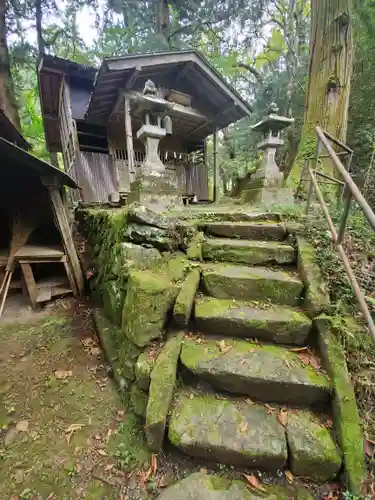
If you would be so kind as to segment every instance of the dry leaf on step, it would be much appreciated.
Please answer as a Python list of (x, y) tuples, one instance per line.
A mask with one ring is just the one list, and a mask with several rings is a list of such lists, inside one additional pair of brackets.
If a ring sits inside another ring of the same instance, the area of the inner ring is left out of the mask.
[(28, 432), (28, 430), (29, 422), (26, 420), (21, 420), (23, 421), (19, 421), (16, 425), (16, 429), (21, 432)]
[(276, 409), (268, 404), (263, 405), (267, 408), (267, 413), (268, 415), (272, 415)]
[(287, 481), (289, 484), (293, 484), (294, 478), (292, 474), (289, 470), (286, 470), (285, 472), (285, 476)]
[(220, 350), (220, 352), (225, 353), (231, 350), (234, 347), (231, 345), (227, 345), (225, 341), (226, 340), (221, 340), (217, 343)]
[(262, 487), (260, 483), (258, 478), (254, 475), (249, 475), (243, 474), (250, 486), (260, 491), (266, 491), (264, 487)]
[(374, 443), (370, 440), (366, 439), (364, 444), (364, 448), (365, 452), (368, 457), (373, 458), (375, 453), (375, 447)]
[(241, 433), (246, 433), (248, 429), (248, 422), (243, 422), (240, 426), (239, 428)]
[(102, 449), (98, 449), (96, 450), (98, 454), (104, 457), (108, 456), (105, 450)]
[(152, 475), (155, 476), (157, 471), (157, 458), (155, 454), (153, 454), (151, 460)]
[(59, 379), (65, 379), (72, 376), (72, 370), (65, 370), (59, 369), (54, 372), (56, 378)]
[(284, 408), (281, 408), (279, 412), (277, 417), (280, 424), (285, 427), (287, 425), (289, 416), (288, 414), (288, 410)]
[(82, 429), (84, 426), (84, 424), (72, 424), (65, 430), (66, 436), (66, 440), (68, 445), (69, 445), (73, 434), (75, 432)]
[(99, 347), (93, 347), (90, 349), (90, 353), (94, 356), (100, 356), (102, 351), (101, 350)]

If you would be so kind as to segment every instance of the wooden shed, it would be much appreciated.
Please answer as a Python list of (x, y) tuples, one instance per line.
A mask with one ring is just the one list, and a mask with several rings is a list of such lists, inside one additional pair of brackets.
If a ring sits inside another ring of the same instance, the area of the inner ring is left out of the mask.
[(8, 122), (6, 117), (0, 113), (0, 134), (0, 154), (1, 158), (0, 171), (0, 316), (9, 290), (13, 288), (23, 288), (24, 293), (28, 295), (33, 307), (54, 297), (72, 292), (75, 296), (83, 292), (83, 277), (71, 234), (67, 215), (63, 201), (65, 186), (74, 189), (78, 188), (76, 182), (61, 170), (35, 157), (16, 144), (28, 147), (27, 143), (15, 128)]
[(143, 143), (137, 139), (137, 132), (142, 125), (142, 115), (136, 112), (135, 104), (146, 83), (151, 80), (157, 89), (157, 96), (169, 102), (168, 112), (173, 125), (173, 132), (167, 135), (160, 141), (159, 156), (169, 172), (174, 177), (182, 193), (194, 194), (199, 199), (208, 199), (208, 171), (205, 152), (205, 143), (208, 136), (249, 114), (252, 109), (199, 52), (191, 50), (183, 51), (133, 55), (104, 59), (99, 70), (45, 54), (39, 62), (38, 73), (41, 104), (47, 142), (50, 152), (62, 152), (66, 171), (74, 178), (81, 188), (79, 194), (84, 201), (106, 202), (111, 195), (121, 192), (128, 192), (145, 158), (145, 149)]

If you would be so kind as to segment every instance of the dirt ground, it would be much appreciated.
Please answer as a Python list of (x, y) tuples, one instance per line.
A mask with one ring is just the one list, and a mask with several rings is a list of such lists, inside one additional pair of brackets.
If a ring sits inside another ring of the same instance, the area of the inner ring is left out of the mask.
[(134, 467), (147, 470), (150, 458), (133, 414), (124, 407), (107, 372), (100, 348), (96, 344), (90, 313), (85, 306), (74, 308), (70, 302), (66, 307), (27, 317), (27, 324), (7, 321), (0, 325), (0, 499), (7, 499), (99, 499), (126, 498), (146, 498), (139, 486), (141, 478), (135, 472), (132, 478), (118, 468), (120, 464), (124, 470)]

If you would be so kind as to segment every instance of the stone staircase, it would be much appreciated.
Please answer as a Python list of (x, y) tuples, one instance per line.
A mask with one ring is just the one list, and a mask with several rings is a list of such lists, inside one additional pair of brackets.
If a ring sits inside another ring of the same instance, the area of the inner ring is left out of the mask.
[(245, 214), (242, 221), (225, 220), (222, 213), (223, 220), (216, 222), (202, 222), (201, 228), (205, 235), (202, 250), (203, 258), (200, 287), (196, 296), (194, 311), (188, 333), (183, 340), (180, 358), (183, 385), (176, 391), (170, 417), (168, 435), (172, 444), (190, 455), (228, 464), (274, 471), (286, 467), (295, 475), (307, 476), (322, 481), (330, 480), (338, 474), (342, 466), (341, 453), (332, 435), (332, 418), (330, 414), (331, 384), (313, 344), (312, 322), (302, 308), (304, 286), (297, 272), (297, 257), (295, 248), (287, 239), (287, 232), (276, 215), (262, 216)]

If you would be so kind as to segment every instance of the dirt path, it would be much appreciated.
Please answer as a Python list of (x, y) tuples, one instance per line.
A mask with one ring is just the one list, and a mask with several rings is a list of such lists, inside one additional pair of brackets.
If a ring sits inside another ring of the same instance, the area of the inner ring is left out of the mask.
[(134, 481), (118, 469), (120, 462), (124, 468), (137, 467), (148, 462), (149, 457), (133, 415), (124, 409), (112, 381), (108, 376), (101, 352), (96, 344), (89, 311), (83, 307), (76, 310), (53, 311), (47, 316), (38, 317), (30, 324), (0, 324), (0, 499), (79, 499), (146, 498), (138, 489), (139, 478), (134, 477)]

